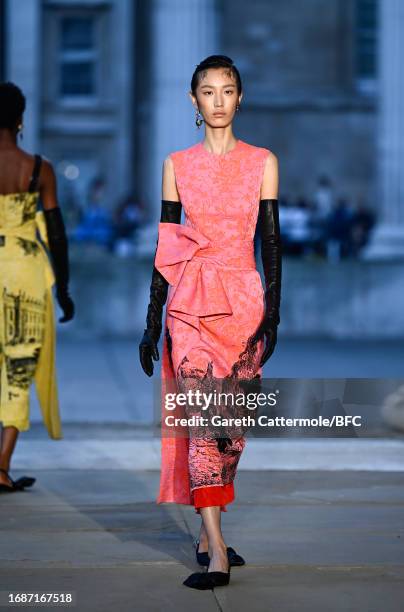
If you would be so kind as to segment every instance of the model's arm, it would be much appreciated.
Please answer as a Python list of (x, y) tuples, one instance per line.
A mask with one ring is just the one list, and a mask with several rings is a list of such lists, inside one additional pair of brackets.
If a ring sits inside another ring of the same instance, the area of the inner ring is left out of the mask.
[(163, 163), (162, 176), (162, 199), (165, 200), (178, 202), (180, 201), (180, 197), (177, 189), (175, 177), (174, 166), (173, 162), (170, 156), (167, 156)]
[(51, 210), (58, 207), (57, 195), (56, 180), (55, 173), (51, 162), (44, 158), (43, 157), (39, 177), (39, 189), (42, 203), (45, 210)]
[(277, 328), (280, 322), (281, 274), (282, 267), (281, 250), (281, 241), (279, 221), (278, 193), (279, 185), (279, 174), (277, 157), (271, 152), (266, 161), (261, 189), (258, 222), (260, 226), (261, 240), (261, 253), (265, 282), (265, 315), (257, 331), (257, 337), (266, 336), (266, 345), (260, 362), (260, 366), (264, 365), (274, 351), (277, 341)]
[(63, 317), (58, 320), (61, 322), (66, 322), (72, 319), (74, 315), (74, 304), (69, 294), (69, 269), (68, 246), (67, 238), (62, 213), (57, 201), (56, 177), (51, 163), (47, 160), (43, 159), (39, 179), (39, 190), (44, 211), (50, 253), (56, 280), (56, 296), (59, 304), (64, 313)]
[[(168, 282), (153, 264), (152, 278), (150, 288), (150, 299), (147, 312), (146, 322), (146, 326), (143, 337), (139, 346), (139, 357), (142, 368), (148, 376), (152, 376), (154, 368), (152, 360), (159, 361), (158, 343), (161, 335), (162, 329), (163, 308), (167, 300), (168, 290)], [(176, 185), (173, 163), (169, 155), (165, 160), (163, 165), (162, 182), (162, 194), (160, 222), (181, 223), (181, 217), (182, 207)], [(154, 258), (155, 260), (158, 242), (158, 238)]]
[(263, 178), (261, 188), (260, 199), (278, 199), (279, 181), (279, 165), (277, 157), (273, 152), (270, 152), (266, 160), (264, 170)]

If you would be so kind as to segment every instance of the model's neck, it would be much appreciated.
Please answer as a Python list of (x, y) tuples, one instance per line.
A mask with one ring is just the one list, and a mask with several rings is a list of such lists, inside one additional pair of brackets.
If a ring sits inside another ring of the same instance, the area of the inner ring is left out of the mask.
[(8, 129), (0, 129), (0, 148), (4, 149), (9, 148), (13, 148), (17, 147), (17, 137), (15, 132)]

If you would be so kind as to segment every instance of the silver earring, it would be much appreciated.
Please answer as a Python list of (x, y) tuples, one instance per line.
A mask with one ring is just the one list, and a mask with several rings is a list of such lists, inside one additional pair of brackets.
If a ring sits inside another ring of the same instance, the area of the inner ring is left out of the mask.
[(19, 124), (17, 127), (18, 131), (18, 133), (20, 137), (21, 141), (23, 138), (23, 134), (22, 130), (23, 128), (23, 124)]
[(197, 127), (199, 130), (203, 122), (202, 114), (201, 116), (200, 112), (198, 108), (196, 112), (196, 117), (195, 122), (197, 126)]

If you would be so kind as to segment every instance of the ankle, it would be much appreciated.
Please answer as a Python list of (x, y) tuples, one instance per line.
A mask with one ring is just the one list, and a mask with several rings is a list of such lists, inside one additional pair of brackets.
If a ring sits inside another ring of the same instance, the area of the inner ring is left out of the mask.
[(221, 541), (217, 542), (209, 543), (209, 554), (210, 556), (217, 555), (226, 555), (227, 557), (227, 549), (226, 545), (224, 541)]
[(8, 472), (10, 468), (10, 462), (9, 458), (5, 456), (0, 453), (0, 468), (7, 471)]
[(230, 568), (230, 563), (227, 555), (227, 551), (223, 551), (222, 549), (216, 549), (216, 551), (209, 555), (210, 561), (208, 568), (208, 572), (215, 571), (224, 572), (228, 572)]
[(203, 544), (207, 544), (208, 540), (208, 536), (205, 530), (202, 526), (201, 528), (198, 537), (199, 542)]

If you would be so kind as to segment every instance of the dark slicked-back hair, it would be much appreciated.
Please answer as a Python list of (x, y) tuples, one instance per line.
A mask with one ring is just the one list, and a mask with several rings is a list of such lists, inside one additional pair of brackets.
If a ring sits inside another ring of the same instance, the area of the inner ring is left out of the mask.
[(230, 57), (223, 55), (211, 55), (197, 65), (191, 80), (191, 90), (194, 96), (196, 96), (196, 90), (200, 81), (206, 74), (207, 69), (212, 68), (223, 68), (228, 69), (229, 76), (232, 76), (236, 82), (239, 96), (242, 92), (242, 86), (240, 74), (237, 68)]

